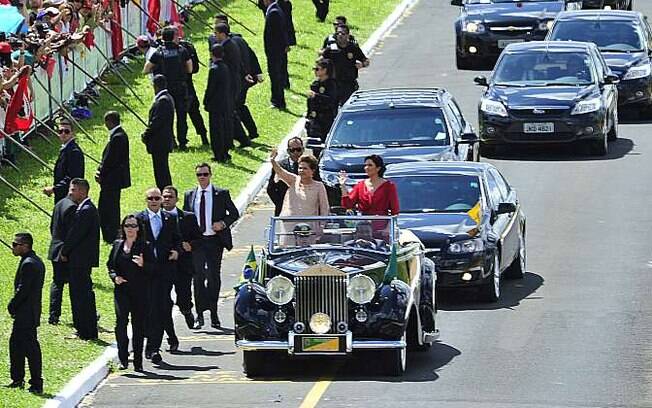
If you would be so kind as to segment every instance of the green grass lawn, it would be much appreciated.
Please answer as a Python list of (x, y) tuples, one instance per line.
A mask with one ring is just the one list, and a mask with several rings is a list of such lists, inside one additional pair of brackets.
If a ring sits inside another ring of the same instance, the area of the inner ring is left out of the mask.
[[(250, 90), (248, 104), (258, 125), (261, 136), (251, 148), (232, 150), (233, 164), (213, 166), (214, 183), (231, 190), (232, 196), (236, 197), (267, 156), (269, 150), (279, 142), (305, 110), (305, 94), (312, 79), (311, 67), (324, 37), (333, 30), (330, 23), (319, 23), (314, 16), (314, 7), (310, 0), (293, 0), (295, 25), (298, 45), (290, 51), (289, 62), (292, 89), (286, 92), (288, 113), (268, 109), (270, 92), (268, 80)], [(55, 395), (66, 382), (100, 354), (105, 346), (113, 342), (114, 315), (111, 283), (104, 267), (109, 246), (102, 244), (101, 267), (93, 271), (98, 309), (101, 315), (100, 325), (103, 329), (99, 341), (91, 343), (63, 338), (73, 332), (67, 288), (65, 293), (61, 325), (54, 327), (47, 324), (51, 265), (47, 264), (46, 284), (44, 288), (42, 324), (39, 333), (43, 355), (46, 396)], [(112, 109), (121, 112), (124, 128), (130, 136), (132, 187), (122, 193), (123, 214), (145, 208), (143, 191), (154, 184), (151, 161), (140, 141), (143, 125), (104, 91), (99, 106), (91, 105), (95, 117), (82, 125), (93, 134), (94, 144), (79, 131), (78, 140), (85, 152), (99, 159), (107, 137), (101, 118), (104, 112)], [(10, 243), (14, 232), (26, 230), (35, 235), (35, 251), (44, 258), (49, 241), (49, 218), (4, 185), (0, 185), (0, 237)], [(332, 0), (328, 21), (340, 14), (348, 16), (354, 36), (362, 43), (394, 8), (399, 0)], [(3, 308), (0, 312), (0, 385), (9, 384), (8, 341), (12, 322), (4, 309), (12, 294), (14, 277), (17, 261), (6, 248), (0, 246), (0, 303)], [(22, 154), (18, 163), (21, 173), (5, 168), (1, 174), (20, 188), (22, 192), (47, 209), (52, 209), (52, 200), (41, 193), (42, 187), (52, 183), (52, 175), (35, 161)], [(182, 192), (195, 184), (194, 164), (210, 160), (211, 150), (202, 146), (189, 120), (190, 151), (170, 155), (170, 161), (174, 183)], [(254, 30), (259, 35), (253, 36), (236, 24), (232, 24), (232, 31), (242, 33), (257, 54), (264, 70), (266, 65), (263, 49), (263, 14), (248, 0), (233, 0), (224, 10)], [(197, 49), (203, 62), (208, 62), (207, 38), (214, 10), (199, 6), (194, 9), (202, 15), (204, 22), (192, 21), (190, 30), (186, 30)], [(1, 387), (0, 392), (0, 407), (24, 407), (41, 405), (45, 398), (33, 396), (24, 391), (11, 390)], [(110, 88), (127, 101), (145, 121), (150, 107), (141, 104), (115, 78), (107, 77)], [(134, 85), (137, 93), (148, 103), (154, 97), (148, 79), (143, 76), (123, 71), (123, 75)], [(37, 138), (33, 142), (33, 151), (53, 165), (57, 156), (56, 138), (52, 137), (53, 146)], [(206, 85), (208, 69), (203, 67), (195, 77), (195, 85), (201, 100)], [(96, 165), (86, 159), (86, 177), (92, 181)], [(96, 204), (99, 190), (93, 181), (91, 188), (92, 199)], [(140, 72), (141, 59), (131, 65)]]

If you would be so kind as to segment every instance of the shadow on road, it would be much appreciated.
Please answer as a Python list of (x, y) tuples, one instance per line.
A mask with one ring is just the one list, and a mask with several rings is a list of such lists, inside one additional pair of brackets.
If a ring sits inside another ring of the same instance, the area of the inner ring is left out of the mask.
[(535, 273), (527, 272), (522, 279), (510, 280), (503, 280), (501, 286), (501, 296), (498, 302), (492, 303), (482, 303), (477, 300), (477, 291), (472, 288), (463, 290), (455, 289), (446, 290), (437, 293), (439, 296), (437, 301), (438, 309), (448, 311), (481, 310), (492, 310), (508, 308), (510, 309), (519, 305), (522, 300), (526, 298), (533, 299), (538, 299), (532, 295), (544, 284), (544, 278)]
[(217, 357), (225, 355), (232, 355), (236, 352), (227, 352), (213, 351), (202, 349), (204, 348), (200, 346), (191, 347), (189, 351), (178, 350), (170, 353), (176, 355), (182, 355), (205, 356), (217, 356)]
[(513, 145), (500, 147), (497, 152), (487, 157), (493, 159), (505, 159), (515, 161), (521, 160), (524, 161), (595, 161), (614, 160), (622, 158), (628, 155), (637, 155), (641, 153), (632, 152), (635, 145), (631, 139), (623, 138), (618, 139), (609, 143), (608, 152), (605, 156), (591, 156), (584, 151), (585, 146), (579, 145), (557, 145), (553, 144), (547, 145)]

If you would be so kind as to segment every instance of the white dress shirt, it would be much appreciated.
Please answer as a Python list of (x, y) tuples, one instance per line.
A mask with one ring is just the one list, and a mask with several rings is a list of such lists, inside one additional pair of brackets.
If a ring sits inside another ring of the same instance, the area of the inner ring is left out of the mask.
[(204, 190), (198, 185), (195, 195), (193, 206), (193, 211), (196, 215), (198, 224), (201, 226), (200, 211), (200, 206), (202, 191), (205, 190), (205, 220), (206, 230), (202, 231), (202, 235), (207, 236), (211, 236), (216, 234), (212, 227), (212, 215), (213, 197), (212, 195), (213, 191), (213, 187), (210, 183)]

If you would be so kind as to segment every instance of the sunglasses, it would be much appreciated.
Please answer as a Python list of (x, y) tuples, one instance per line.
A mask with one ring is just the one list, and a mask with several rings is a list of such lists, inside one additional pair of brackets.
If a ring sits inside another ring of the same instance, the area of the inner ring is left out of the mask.
[(138, 224), (134, 223), (125, 223), (124, 226), (126, 228), (137, 228), (139, 227)]
[(210, 175), (210, 173), (206, 172), (202, 172), (204, 173), (196, 173), (196, 176), (199, 177), (209, 177)]
[(62, 129), (58, 129), (58, 133), (69, 134), (71, 133), (71, 130), (67, 128), (60, 128)]
[(17, 242), (12, 242), (12, 247), (14, 247), (14, 248), (25, 244)]
[(303, 148), (289, 148), (288, 151), (289, 152), (293, 153), (295, 152), (299, 153), (297, 152), (302, 152), (303, 150)]
[(147, 199), (149, 201), (159, 201), (163, 198), (160, 196), (148, 196)]

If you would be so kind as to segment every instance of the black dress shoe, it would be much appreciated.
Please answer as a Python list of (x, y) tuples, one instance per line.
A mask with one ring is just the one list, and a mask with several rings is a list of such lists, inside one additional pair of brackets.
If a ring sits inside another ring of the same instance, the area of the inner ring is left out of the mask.
[(169, 344), (169, 350), (170, 352), (174, 352), (178, 351), (179, 346), (179, 342), (178, 340), (173, 342), (169, 341), (168, 340)]
[(211, 327), (217, 329), (221, 328), (221, 324), (219, 319), (215, 320), (212, 320), (211, 323)]
[(15, 381), (5, 386), (8, 388), (18, 388), (23, 389), (25, 384), (24, 383), (23, 381)]
[(33, 394), (43, 394), (43, 387), (41, 386), (35, 386), (33, 385), (28, 388), (28, 392), (32, 393)]
[(149, 360), (150, 358), (151, 360), (152, 356), (153, 352), (151, 351), (145, 351), (145, 358)]
[(59, 323), (59, 319), (50, 318), (48, 321), (48, 324), (53, 325), (58, 325)]
[(142, 364), (143, 363), (139, 364), (134, 363), (134, 371), (142, 373), (144, 370)]
[(119, 365), (120, 370), (124, 370), (128, 369), (128, 361), (124, 360), (126, 361), (120, 361), (120, 367)]
[(160, 364), (163, 360), (159, 352), (154, 352), (151, 357), (151, 360), (153, 364)]
[(198, 316), (195, 321), (193, 328), (194, 329), (200, 329), (203, 327), (204, 323), (204, 321), (203, 316)]
[(195, 328), (194, 327), (195, 319), (193, 314), (191, 313), (193, 312), (186, 312), (188, 313), (184, 313), (184, 318), (188, 328), (191, 329)]

